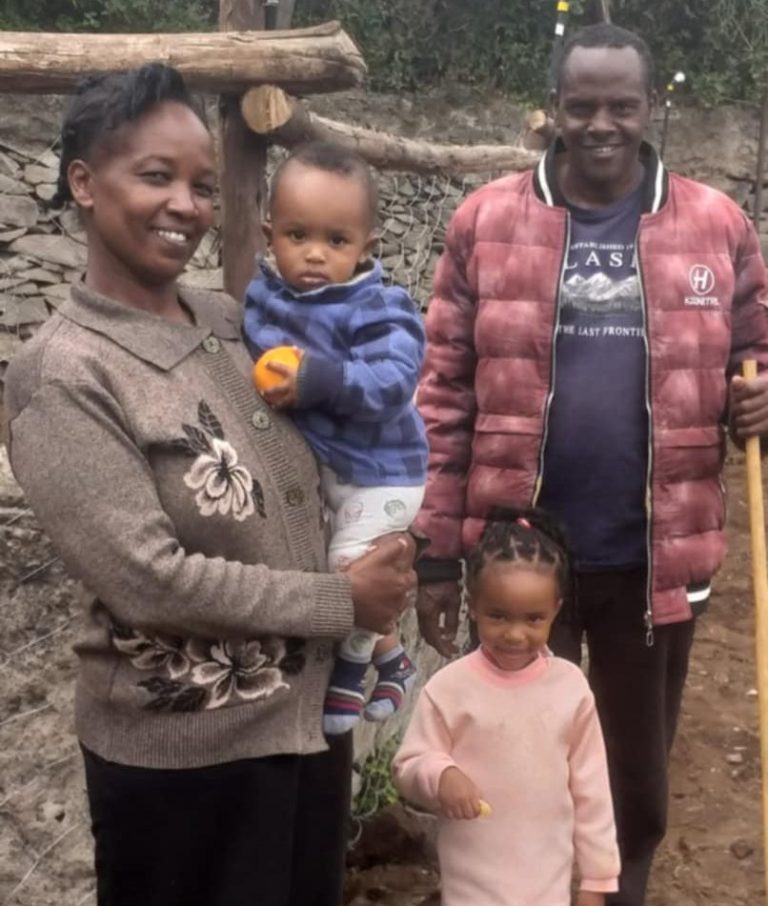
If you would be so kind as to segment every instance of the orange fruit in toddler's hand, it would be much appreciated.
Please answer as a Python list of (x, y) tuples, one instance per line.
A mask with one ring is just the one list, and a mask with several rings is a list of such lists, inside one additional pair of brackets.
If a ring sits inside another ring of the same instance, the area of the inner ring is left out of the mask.
[(267, 367), (270, 362), (283, 364), (290, 367), (298, 367), (301, 360), (301, 354), (292, 346), (278, 346), (268, 350), (260, 356), (253, 368), (253, 378), (255, 386), (260, 392), (271, 389), (284, 381), (285, 377)]

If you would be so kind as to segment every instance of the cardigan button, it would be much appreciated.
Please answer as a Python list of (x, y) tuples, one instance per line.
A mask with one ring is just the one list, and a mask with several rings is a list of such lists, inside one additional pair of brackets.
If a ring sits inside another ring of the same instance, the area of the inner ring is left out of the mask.
[(214, 336), (208, 336), (203, 340), (202, 345), (204, 350), (209, 353), (214, 354), (218, 352), (221, 346), (220, 341)]
[(264, 430), (270, 427), (271, 422), (270, 415), (261, 409), (254, 412), (251, 419), (252, 425), (259, 430)]
[(291, 506), (299, 506), (303, 504), (305, 499), (304, 491), (299, 487), (295, 487), (288, 490), (286, 494), (286, 501)]

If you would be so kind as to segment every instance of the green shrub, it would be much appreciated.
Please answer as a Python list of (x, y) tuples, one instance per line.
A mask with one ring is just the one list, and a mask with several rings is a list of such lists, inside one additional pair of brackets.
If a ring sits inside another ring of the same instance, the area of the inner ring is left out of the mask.
[(218, 7), (217, 0), (110, 0), (3, 0), (0, 10), (0, 28), (6, 30), (87, 31), (125, 33), (132, 32), (190, 31), (194, 30), (207, 31), (215, 27)]
[[(295, 21), (297, 25), (338, 18), (358, 43), (369, 66), (371, 88), (389, 91), (415, 90), (448, 81), (482, 89), (491, 88), (540, 103), (546, 98), (555, 16), (556, 0), (296, 0)], [(755, 99), (768, 87), (768, 0), (611, 0), (614, 22), (639, 31), (651, 44), (657, 63), (660, 88), (678, 68), (687, 72), (687, 91), (704, 102)], [(216, 28), (219, 0), (0, 0), (0, 29), (118, 32), (205, 30)], [(572, 0), (571, 28), (587, 22), (595, 0)]]
[[(540, 101), (546, 96), (555, 17), (555, 0), (298, 0), (296, 16), (305, 24), (335, 17), (342, 21), (361, 48), (369, 65), (372, 88), (382, 90), (411, 90), (448, 79), (461, 84), (500, 89), (517, 96)], [(611, 0), (613, 22), (641, 33), (651, 45), (656, 61), (660, 89), (679, 68), (687, 73), (687, 92), (707, 103), (754, 99), (768, 86), (768, 14), (764, 0)], [(586, 3), (574, 0), (569, 28), (590, 22)]]
[(708, 103), (755, 99), (768, 87), (768, 19), (764, 0), (654, 0), (653, 4), (641, 0), (612, 0), (614, 21), (643, 35), (651, 46), (658, 66), (660, 87), (677, 69), (686, 72), (689, 88), (695, 97)]
[(414, 90), (448, 80), (466, 85), (509, 89), (518, 94), (541, 95), (546, 89), (546, 76), (555, 18), (555, 4), (501, 0), (342, 0), (298, 0), (296, 17), (304, 24), (332, 18), (339, 19), (362, 49), (370, 70), (372, 89), (389, 91)]
[(369, 817), (386, 806), (392, 804), (399, 799), (392, 778), (391, 763), (399, 745), (399, 738), (392, 738), (370, 754), (359, 768), (360, 778), (360, 786), (353, 803), (352, 812), (355, 817), (362, 818)]

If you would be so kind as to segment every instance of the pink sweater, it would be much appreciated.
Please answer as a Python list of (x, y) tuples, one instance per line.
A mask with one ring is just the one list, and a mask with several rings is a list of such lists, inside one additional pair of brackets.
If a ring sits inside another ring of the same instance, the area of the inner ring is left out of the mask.
[(469, 821), (440, 819), (438, 846), (442, 880), (442, 906), (568, 906), (574, 858), (578, 866), (582, 889), (599, 892), (615, 892), (620, 868), (603, 739), (591, 692), (581, 670), (561, 658), (542, 656), (520, 672), (499, 671), (479, 650), (439, 670), (422, 691), (402, 744), (393, 764), (397, 786), (408, 800), (436, 811), (439, 777), (448, 766), (459, 766), (477, 785), (492, 809), (492, 816)]

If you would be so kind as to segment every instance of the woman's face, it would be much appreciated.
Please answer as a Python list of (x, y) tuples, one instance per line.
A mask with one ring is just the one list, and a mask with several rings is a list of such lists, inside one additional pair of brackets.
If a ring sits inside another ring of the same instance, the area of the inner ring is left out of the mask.
[(75, 161), (70, 165), (69, 176), (73, 196), (84, 215), (89, 241), (88, 278), (97, 290), (109, 295), (128, 280), (146, 287), (159, 287), (176, 281), (212, 223), (215, 180), (213, 146), (209, 132), (194, 112), (184, 104), (163, 101), (138, 120), (122, 126), (104, 146), (95, 148), (89, 161)]

